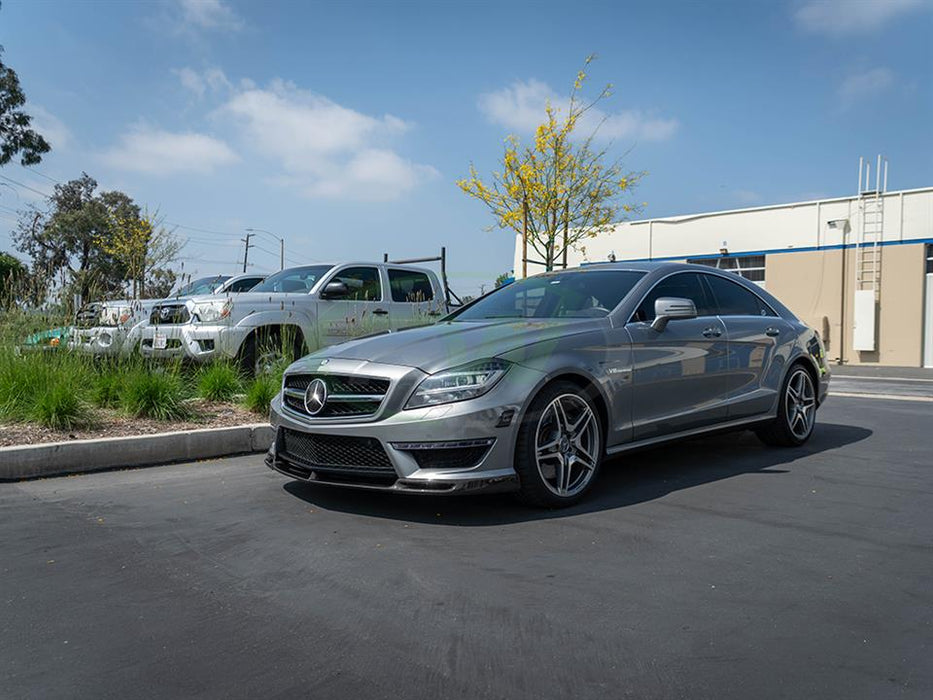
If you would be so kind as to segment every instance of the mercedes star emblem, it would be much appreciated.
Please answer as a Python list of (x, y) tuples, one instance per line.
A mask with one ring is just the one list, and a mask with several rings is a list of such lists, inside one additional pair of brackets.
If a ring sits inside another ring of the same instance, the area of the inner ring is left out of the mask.
[(308, 386), (305, 393), (304, 402), (305, 407), (309, 415), (316, 415), (324, 408), (327, 398), (327, 387), (325, 382), (319, 378), (315, 378)]

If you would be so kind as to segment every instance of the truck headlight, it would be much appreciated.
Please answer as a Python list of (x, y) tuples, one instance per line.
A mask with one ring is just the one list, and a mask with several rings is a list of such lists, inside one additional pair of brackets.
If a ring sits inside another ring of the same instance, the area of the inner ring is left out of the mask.
[(232, 300), (228, 299), (221, 301), (215, 301), (201, 302), (193, 304), (192, 315), (196, 320), (196, 322), (205, 323), (214, 323), (226, 318), (230, 315), (232, 304)]
[(486, 359), (430, 375), (421, 382), (406, 404), (405, 409), (409, 409), (461, 401), (476, 398), (490, 391), (507, 371), (510, 366), (508, 362), (498, 359)]

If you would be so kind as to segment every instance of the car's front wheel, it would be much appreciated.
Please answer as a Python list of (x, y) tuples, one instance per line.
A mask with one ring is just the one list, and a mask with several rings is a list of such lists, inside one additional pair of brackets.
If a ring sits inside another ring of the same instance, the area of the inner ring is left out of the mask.
[(533, 400), (520, 427), (516, 450), (515, 468), (519, 477), (520, 485), (519, 498), (528, 504), (541, 507), (566, 507), (579, 501), (590, 488), (595, 479), (602, 461), (603, 445), (602, 429), (595, 404), (587, 392), (571, 382), (559, 381), (545, 387)]
[(774, 420), (756, 431), (759, 438), (766, 444), (777, 446), (800, 446), (808, 440), (814, 429), (817, 406), (815, 385), (812, 376), (803, 365), (797, 364), (792, 367), (785, 379), (781, 392), (777, 415)]

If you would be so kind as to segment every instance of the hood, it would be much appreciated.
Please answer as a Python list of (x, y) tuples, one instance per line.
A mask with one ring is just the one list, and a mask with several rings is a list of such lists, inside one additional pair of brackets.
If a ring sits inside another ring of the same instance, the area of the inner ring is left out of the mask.
[(430, 326), (411, 328), (355, 340), (322, 349), (312, 354), (313, 358), (353, 359), (381, 363), (415, 367), (429, 374), (477, 360), (495, 357), (521, 347), (553, 339), (590, 331), (604, 326), (605, 319), (548, 319), (544, 320), (518, 320), (479, 322), (443, 322)]

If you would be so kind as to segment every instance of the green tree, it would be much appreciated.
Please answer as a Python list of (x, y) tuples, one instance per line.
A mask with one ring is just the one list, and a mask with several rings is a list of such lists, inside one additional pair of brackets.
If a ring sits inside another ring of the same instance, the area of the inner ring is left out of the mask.
[(172, 235), (143, 217), (140, 207), (127, 194), (117, 191), (96, 193), (97, 182), (84, 172), (81, 177), (56, 186), (47, 204), (47, 211), (34, 208), (22, 214), (13, 236), (17, 249), (32, 257), (34, 274), (50, 282), (56, 281), (68, 300), (72, 293), (79, 293), (85, 301), (93, 297), (111, 297), (125, 294), (125, 283), (130, 282), (137, 292), (141, 292), (146, 279), (160, 266), (172, 262), (177, 256), (180, 246)]
[(0, 167), (6, 164), (20, 154), (20, 163), (25, 166), (39, 163), (43, 154), (49, 152), (51, 148), (49, 144), (41, 135), (31, 128), (31, 117), (21, 110), (27, 99), (20, 85), (17, 74), (2, 61), (3, 47), (0, 45)]
[(5, 252), (0, 252), (0, 308), (10, 305), (21, 295), (23, 286), (28, 275), (28, 271), (25, 265), (17, 258)]
[(513, 278), (513, 274), (510, 270), (509, 272), (504, 272), (497, 276), (494, 283), (495, 288), (499, 288), (505, 284)]
[(567, 253), (571, 248), (584, 249), (584, 242), (612, 229), (613, 224), (637, 208), (623, 201), (644, 174), (624, 171), (621, 160), (607, 161), (607, 149), (593, 148), (598, 126), (580, 140), (576, 133), (582, 118), (597, 104), (611, 95), (611, 85), (607, 85), (595, 99), (588, 101), (581, 99), (579, 92), (588, 78), (586, 70), (595, 57), (589, 56), (576, 77), (565, 109), (548, 104), (545, 108), (543, 121), (537, 128), (533, 145), (522, 146), (517, 136), (509, 136), (506, 140), (500, 170), (493, 173), (489, 181), (484, 181), (471, 163), (469, 176), (456, 182), (462, 191), (484, 203), (494, 215), (496, 227), (520, 233), (523, 243), (523, 259), (522, 276), (527, 276), (528, 247), (539, 256), (547, 271), (562, 263), (566, 267)]

